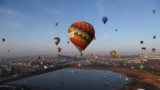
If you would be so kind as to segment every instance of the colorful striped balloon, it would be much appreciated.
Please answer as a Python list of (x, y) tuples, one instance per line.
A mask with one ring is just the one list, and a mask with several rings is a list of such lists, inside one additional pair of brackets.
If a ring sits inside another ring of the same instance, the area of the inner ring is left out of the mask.
[(82, 51), (85, 50), (85, 49), (90, 43), (93, 39), (95, 35), (94, 27), (89, 23), (87, 22), (81, 21), (79, 21), (74, 23), (69, 27), (68, 32), (69, 38), (71, 42), (75, 45), (78, 50), (80, 51), (82, 57)]

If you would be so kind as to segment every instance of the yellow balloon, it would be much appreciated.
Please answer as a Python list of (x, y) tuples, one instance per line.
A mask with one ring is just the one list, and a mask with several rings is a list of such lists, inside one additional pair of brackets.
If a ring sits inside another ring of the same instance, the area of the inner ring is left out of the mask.
[(111, 50), (110, 52), (110, 56), (115, 57), (116, 55), (116, 51), (115, 50)]

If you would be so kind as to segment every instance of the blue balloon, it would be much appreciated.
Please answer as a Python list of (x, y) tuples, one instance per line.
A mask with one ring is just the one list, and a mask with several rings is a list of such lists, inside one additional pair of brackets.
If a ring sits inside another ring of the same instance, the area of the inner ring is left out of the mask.
[(108, 18), (106, 17), (102, 17), (102, 22), (105, 24), (108, 20)]

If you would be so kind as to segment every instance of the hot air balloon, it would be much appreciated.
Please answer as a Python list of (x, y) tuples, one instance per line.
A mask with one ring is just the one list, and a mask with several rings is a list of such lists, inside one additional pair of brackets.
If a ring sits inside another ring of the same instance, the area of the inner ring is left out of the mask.
[(58, 47), (57, 50), (57, 51), (59, 54), (60, 57), (61, 47)]
[(108, 18), (106, 17), (102, 17), (102, 22), (105, 24), (108, 20)]
[(5, 38), (2, 38), (2, 41), (5, 42)]
[(144, 65), (142, 63), (139, 67), (140, 70), (143, 70), (144, 69)]
[(143, 44), (144, 41), (142, 40), (141, 39), (140, 44)]
[(95, 55), (95, 59), (98, 60), (99, 58), (99, 56), (97, 55)]
[(54, 37), (54, 39), (53, 40), (56, 45), (58, 45), (60, 41), (60, 38), (58, 37)]
[(153, 11), (152, 9), (152, 13), (155, 14), (156, 12), (155, 8)]
[(142, 47), (142, 50), (146, 50), (146, 47)]
[(82, 51), (86, 49), (86, 47), (90, 44), (93, 39), (95, 35), (94, 27), (89, 23), (84, 21), (77, 21), (79, 22), (74, 22), (68, 29), (68, 35), (70, 40), (75, 46), (79, 51), (81, 54), (82, 57)]
[(110, 56), (115, 57), (116, 55), (116, 51), (115, 50), (111, 50), (110, 52)]
[(156, 35), (155, 36), (154, 34), (153, 39), (156, 39)]
[(152, 52), (155, 52), (157, 50), (154, 48), (152, 48)]
[(56, 21), (55, 26), (58, 26), (58, 22), (57, 23)]
[(115, 29), (116, 33), (118, 30), (119, 29)]
[(61, 47), (58, 47), (57, 50), (59, 52), (61, 52)]

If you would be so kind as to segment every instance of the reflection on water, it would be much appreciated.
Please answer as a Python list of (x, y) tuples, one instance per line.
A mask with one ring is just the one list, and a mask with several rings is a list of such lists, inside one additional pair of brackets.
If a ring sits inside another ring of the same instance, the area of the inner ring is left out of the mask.
[(125, 75), (109, 71), (101, 70), (93, 70), (81, 69), (69, 68), (65, 68), (67, 69), (63, 69), (55, 71), (54, 71), (47, 73), (31, 77), (18, 80), (9, 83), (16, 84), (22, 84), (36, 86), (44, 88), (46, 88), (49, 90), (112, 90), (113, 88), (117, 88), (117, 89), (122, 87), (128, 82), (130, 78), (128, 78)]

